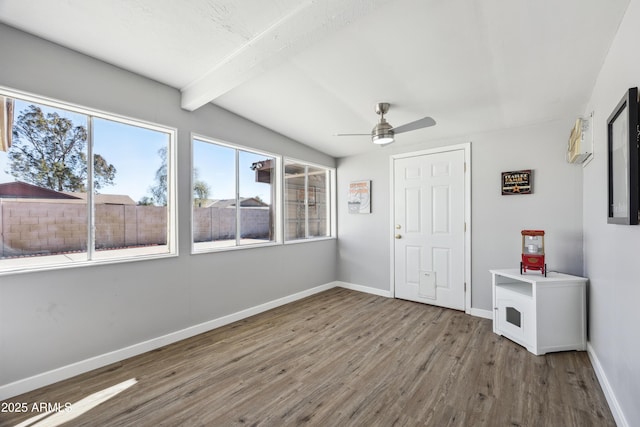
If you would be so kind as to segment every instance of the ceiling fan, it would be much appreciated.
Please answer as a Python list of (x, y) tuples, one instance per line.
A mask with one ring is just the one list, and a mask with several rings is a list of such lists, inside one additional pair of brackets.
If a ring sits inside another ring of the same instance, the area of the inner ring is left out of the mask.
[(375, 144), (384, 145), (394, 142), (394, 135), (401, 133), (415, 130), (432, 126), (436, 124), (435, 120), (428, 116), (406, 124), (396, 127), (394, 127), (386, 121), (384, 116), (389, 110), (390, 104), (385, 102), (376, 103), (375, 112), (380, 116), (380, 120), (373, 128), (371, 132), (366, 134), (362, 133), (356, 134), (338, 134), (335, 136), (361, 136), (370, 135), (373, 143)]

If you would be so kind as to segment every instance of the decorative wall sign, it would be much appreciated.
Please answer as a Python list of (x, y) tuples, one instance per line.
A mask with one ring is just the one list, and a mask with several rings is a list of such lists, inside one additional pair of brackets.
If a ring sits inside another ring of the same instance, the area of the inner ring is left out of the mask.
[(525, 194), (532, 194), (532, 170), (523, 170), (506, 172), (502, 172), (501, 189), (502, 195)]
[(348, 207), (349, 213), (360, 214), (367, 213), (371, 213), (371, 180), (364, 180), (362, 181), (357, 181), (351, 182), (349, 186), (348, 203)]

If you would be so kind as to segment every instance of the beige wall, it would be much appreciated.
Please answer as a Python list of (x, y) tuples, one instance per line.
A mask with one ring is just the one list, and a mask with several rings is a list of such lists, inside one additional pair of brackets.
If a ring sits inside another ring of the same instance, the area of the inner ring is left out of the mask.
[[(86, 250), (87, 232), (86, 226), (87, 218), (86, 204), (82, 202), (38, 201), (13, 200), (9, 201), (0, 199), (0, 257), (18, 256), (22, 255), (82, 251)], [(166, 207), (125, 205), (97, 205), (95, 213), (96, 233), (96, 248), (101, 249), (166, 244), (167, 222)], [(193, 214), (194, 241), (198, 242), (234, 238), (236, 229), (235, 209), (209, 207), (211, 208), (195, 208)], [(241, 213), (241, 227), (243, 237), (262, 238), (270, 236), (270, 217), (269, 208), (249, 208), (243, 207)]]
[[(236, 208), (223, 208), (209, 207), (207, 208), (194, 208), (193, 213), (193, 238), (194, 242), (202, 242), (229, 239), (234, 239), (236, 231)], [(251, 238), (263, 238), (270, 237), (271, 222), (270, 217), (270, 212), (268, 207), (241, 207), (241, 227), (242, 237)]]

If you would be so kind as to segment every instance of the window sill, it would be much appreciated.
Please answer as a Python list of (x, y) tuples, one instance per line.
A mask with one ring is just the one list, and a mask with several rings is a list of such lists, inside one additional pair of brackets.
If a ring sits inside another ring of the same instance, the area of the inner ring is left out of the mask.
[(191, 254), (196, 255), (210, 253), (222, 252), (258, 248), (269, 247), (283, 245), (291, 245), (330, 240), (336, 240), (336, 237), (319, 237), (315, 238), (293, 240), (281, 243), (273, 241), (269, 242), (263, 242), (259, 240), (247, 239), (240, 240), (245, 243), (237, 246), (235, 245), (231, 245), (227, 242), (235, 242), (234, 240), (230, 241), (204, 242), (200, 242), (193, 244)]
[(157, 250), (162, 250), (162, 252), (152, 253), (147, 246), (145, 253), (141, 253), (141, 248), (135, 248), (110, 251), (97, 251), (93, 260), (85, 260), (86, 253), (66, 254), (53, 255), (40, 257), (29, 257), (0, 260), (0, 276), (14, 274), (27, 273), (92, 266), (124, 263), (174, 257), (178, 256), (177, 252), (168, 252), (165, 246), (159, 246)]
[(317, 237), (309, 238), (305, 239), (291, 240), (284, 242), (285, 245), (296, 244), (314, 242), (330, 240), (336, 240), (337, 238), (333, 236), (328, 236), (326, 237)]
[(266, 241), (255, 239), (241, 239), (241, 245), (236, 245), (234, 240), (227, 240), (207, 242), (202, 242), (192, 243), (191, 255), (195, 255), (207, 253), (211, 253), (240, 250), (274, 246), (281, 244), (274, 241)]

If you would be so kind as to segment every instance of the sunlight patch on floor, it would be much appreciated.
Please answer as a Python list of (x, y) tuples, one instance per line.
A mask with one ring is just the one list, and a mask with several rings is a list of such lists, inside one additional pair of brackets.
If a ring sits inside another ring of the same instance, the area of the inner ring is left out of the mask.
[(137, 383), (137, 379), (130, 379), (90, 395), (73, 404), (67, 409), (63, 409), (57, 412), (49, 411), (35, 416), (15, 426), (16, 427), (55, 427), (72, 420), (78, 417), (104, 402), (108, 400)]

